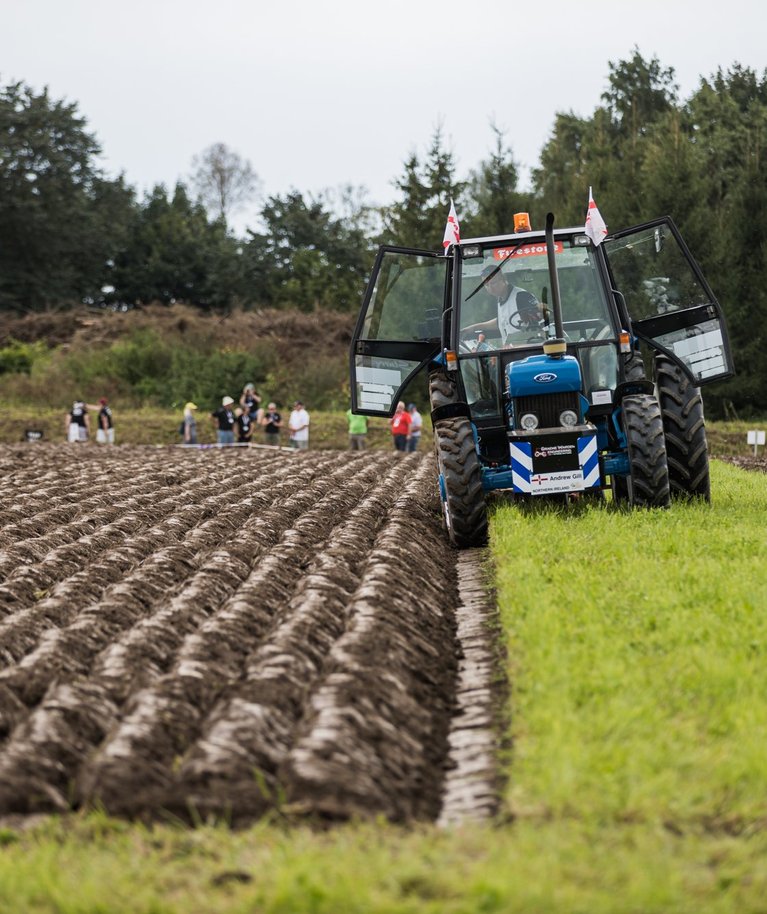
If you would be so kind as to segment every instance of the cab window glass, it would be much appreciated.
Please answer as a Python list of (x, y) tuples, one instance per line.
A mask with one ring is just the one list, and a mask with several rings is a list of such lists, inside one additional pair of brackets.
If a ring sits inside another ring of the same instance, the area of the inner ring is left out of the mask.
[(498, 393), (497, 384), (498, 368), (497, 364), (498, 358), (494, 356), (489, 357), (483, 356), (474, 358), (468, 358), (461, 360), (460, 368), (467, 402), (472, 409), (472, 417), (477, 418), (489, 417), (498, 414)]
[(439, 323), (442, 312), (446, 271), (446, 260), (442, 258), (415, 255), (411, 253), (385, 252), (365, 316), (361, 338), (371, 340), (393, 340), (404, 341), (428, 339), (439, 334)]
[(684, 310), (710, 302), (709, 298), (696, 277), (686, 257), (669, 227), (664, 224), (604, 242), (617, 287), (624, 295), (632, 320), (641, 320), (671, 311)]
[[(546, 245), (543, 240), (484, 249), (482, 257), (463, 260), (461, 282), (461, 341), (466, 350), (507, 348), (537, 344), (543, 341), (546, 322), (553, 322), (552, 302)], [(591, 246), (574, 245), (569, 239), (554, 242), (565, 333), (570, 341), (613, 338), (614, 333)]]

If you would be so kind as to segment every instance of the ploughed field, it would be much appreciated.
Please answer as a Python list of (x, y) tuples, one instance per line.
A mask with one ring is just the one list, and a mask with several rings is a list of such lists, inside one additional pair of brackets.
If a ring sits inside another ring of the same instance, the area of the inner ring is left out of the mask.
[(334, 816), (382, 814), (396, 820), (434, 818), (440, 810), (457, 668), (455, 556), (443, 537), (431, 455), (240, 449), (104, 448), (42, 444), (0, 448), (0, 814), (54, 811), (96, 805), (123, 815), (225, 816), (243, 822), (276, 807)]

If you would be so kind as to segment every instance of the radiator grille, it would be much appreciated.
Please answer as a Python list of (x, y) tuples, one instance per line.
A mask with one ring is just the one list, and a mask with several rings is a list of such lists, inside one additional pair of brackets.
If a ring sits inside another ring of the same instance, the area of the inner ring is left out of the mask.
[(576, 391), (544, 395), (519, 397), (514, 399), (514, 411), (518, 422), (520, 417), (526, 413), (532, 412), (539, 418), (539, 428), (545, 428), (560, 427), (559, 416), (563, 410), (569, 409), (580, 415), (579, 404), (579, 395)]

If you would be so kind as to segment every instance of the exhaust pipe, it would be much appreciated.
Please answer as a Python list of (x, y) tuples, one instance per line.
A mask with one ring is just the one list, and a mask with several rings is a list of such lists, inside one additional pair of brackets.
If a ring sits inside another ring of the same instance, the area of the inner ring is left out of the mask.
[(547, 341), (544, 345), (544, 351), (551, 355), (564, 354), (566, 350), (566, 343), (564, 337), (559, 284), (555, 260), (555, 253), (553, 233), (554, 219), (554, 213), (548, 212), (546, 218), (545, 234), (548, 266), (550, 278), (551, 294), (554, 317), (555, 339)]

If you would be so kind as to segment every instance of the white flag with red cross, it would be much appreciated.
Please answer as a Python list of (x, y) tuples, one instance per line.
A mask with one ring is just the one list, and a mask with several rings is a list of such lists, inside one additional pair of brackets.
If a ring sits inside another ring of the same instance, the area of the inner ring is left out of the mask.
[(458, 218), (452, 198), (450, 199), (450, 208), (444, 233), (443, 242), (444, 253), (447, 255), (449, 245), (460, 243), (460, 230)]
[(598, 246), (604, 239), (608, 233), (607, 227), (595, 202), (592, 193), (592, 189), (590, 185), (589, 190), (589, 195), (588, 210), (585, 225), (585, 232), (591, 239), (595, 246)]

